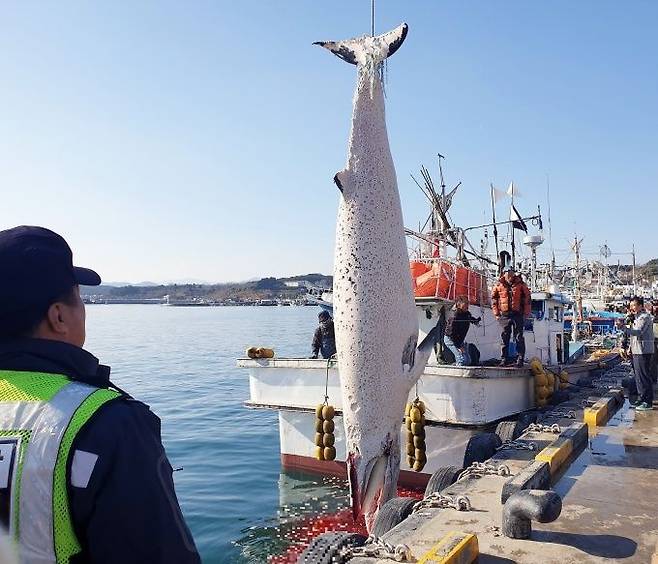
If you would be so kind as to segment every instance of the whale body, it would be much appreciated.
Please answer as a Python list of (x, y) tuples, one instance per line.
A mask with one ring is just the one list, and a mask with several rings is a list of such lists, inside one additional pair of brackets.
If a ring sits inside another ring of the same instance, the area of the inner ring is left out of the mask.
[(318, 43), (344, 60), (357, 66), (357, 79), (346, 168), (336, 174), (334, 180), (341, 192), (337, 221), (333, 284), (334, 322), (348, 456), (347, 460), (351, 502), (355, 518), (365, 515), (367, 529), (371, 531), (379, 507), (395, 494), (400, 465), (399, 437), (405, 402), (411, 388), (423, 371), (435, 341), (436, 330), (432, 331), (417, 348), (418, 326), (397, 181), (386, 130), (384, 94), (380, 71), (383, 61), (400, 47), (407, 34), (406, 23), (390, 32), (376, 37), (365, 36), (344, 41)]

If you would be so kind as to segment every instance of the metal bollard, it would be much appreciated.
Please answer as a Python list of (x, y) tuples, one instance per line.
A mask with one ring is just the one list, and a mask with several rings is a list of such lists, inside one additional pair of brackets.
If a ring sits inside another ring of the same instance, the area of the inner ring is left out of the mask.
[(502, 520), (502, 533), (509, 538), (522, 539), (530, 539), (532, 528), (531, 524), (533, 520), (543, 523), (555, 521), (559, 517), (562, 507), (561, 497), (555, 491), (533, 490), (525, 490), (512, 494), (504, 505)]

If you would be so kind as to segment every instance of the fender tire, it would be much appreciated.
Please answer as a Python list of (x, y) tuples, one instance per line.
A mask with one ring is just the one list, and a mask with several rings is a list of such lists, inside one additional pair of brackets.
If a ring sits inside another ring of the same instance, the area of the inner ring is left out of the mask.
[(499, 422), (496, 428), (495, 433), (500, 439), (502, 442), (516, 440), (514, 439), (518, 438), (525, 427), (521, 421), (517, 420), (518, 421), (503, 421)]
[(343, 532), (328, 532), (314, 538), (309, 545), (300, 556), (298, 563), (305, 564), (341, 564), (345, 561), (337, 556), (340, 549), (347, 547), (360, 546), (365, 543), (366, 537), (360, 534)]
[(565, 390), (559, 390), (554, 392), (549, 404), (554, 405), (558, 405), (569, 400), (570, 398), (570, 393)]
[(425, 489), (425, 496), (431, 495), (433, 493), (440, 492), (447, 487), (455, 483), (461, 470), (461, 469), (455, 466), (448, 466), (446, 467), (442, 467), (432, 474)]
[(467, 445), (464, 456), (464, 468), (468, 468), (473, 462), (483, 462), (489, 459), (495, 454), (496, 450), (502, 443), (501, 439), (494, 433), (481, 433), (471, 437)]
[(378, 537), (382, 536), (404, 520), (411, 514), (413, 507), (419, 500), (415, 498), (407, 497), (395, 497), (387, 501), (379, 510), (371, 534)]

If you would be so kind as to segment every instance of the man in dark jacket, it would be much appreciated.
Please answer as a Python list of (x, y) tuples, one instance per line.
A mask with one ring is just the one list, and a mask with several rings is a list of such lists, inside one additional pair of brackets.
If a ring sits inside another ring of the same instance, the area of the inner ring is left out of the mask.
[[(44, 228), (23, 226), (0, 232), (0, 381), (0, 447), (6, 480), (0, 487), (0, 520), (16, 539), (22, 562), (110, 563), (198, 563), (200, 559), (177, 502), (169, 463), (160, 438), (160, 420), (145, 405), (114, 386), (109, 380), (110, 368), (82, 348), (85, 340), (85, 308), (80, 297), (79, 284), (98, 285), (101, 278), (93, 271), (73, 266), (71, 250), (62, 237)], [(18, 482), (21, 489), (9, 491)]]
[(469, 310), (469, 303), (467, 298), (462, 296), (457, 298), (455, 304), (453, 313), (447, 318), (444, 334), (444, 344), (448, 347), (455, 357), (455, 365), (470, 365), (471, 361), (465, 341), (466, 336), (471, 324), (478, 324), (482, 319), (473, 317)]
[(336, 352), (335, 338), (333, 321), (330, 314), (324, 310), (318, 314), (319, 321), (319, 325), (314, 334), (312, 345), (312, 358), (318, 359), (318, 352), (325, 359), (331, 358)]
[(524, 319), (530, 316), (531, 310), (531, 297), (529, 289), (520, 276), (516, 275), (513, 266), (506, 266), (502, 275), (492, 292), (492, 312), (501, 325), (501, 359), (500, 366), (506, 366), (509, 362), (509, 347), (510, 339), (513, 333), (517, 352), (516, 365), (521, 368), (524, 362), (525, 350), (525, 341), (523, 336), (524, 324)]

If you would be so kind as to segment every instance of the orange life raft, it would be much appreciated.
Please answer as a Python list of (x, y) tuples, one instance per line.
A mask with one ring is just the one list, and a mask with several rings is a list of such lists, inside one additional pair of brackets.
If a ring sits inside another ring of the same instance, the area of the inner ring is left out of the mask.
[(456, 264), (446, 260), (438, 259), (429, 263), (418, 261), (411, 261), (410, 266), (415, 297), (429, 297), (453, 300), (461, 296), (467, 297), (470, 304), (483, 305), (490, 305), (490, 300), (485, 275), (468, 267)]

